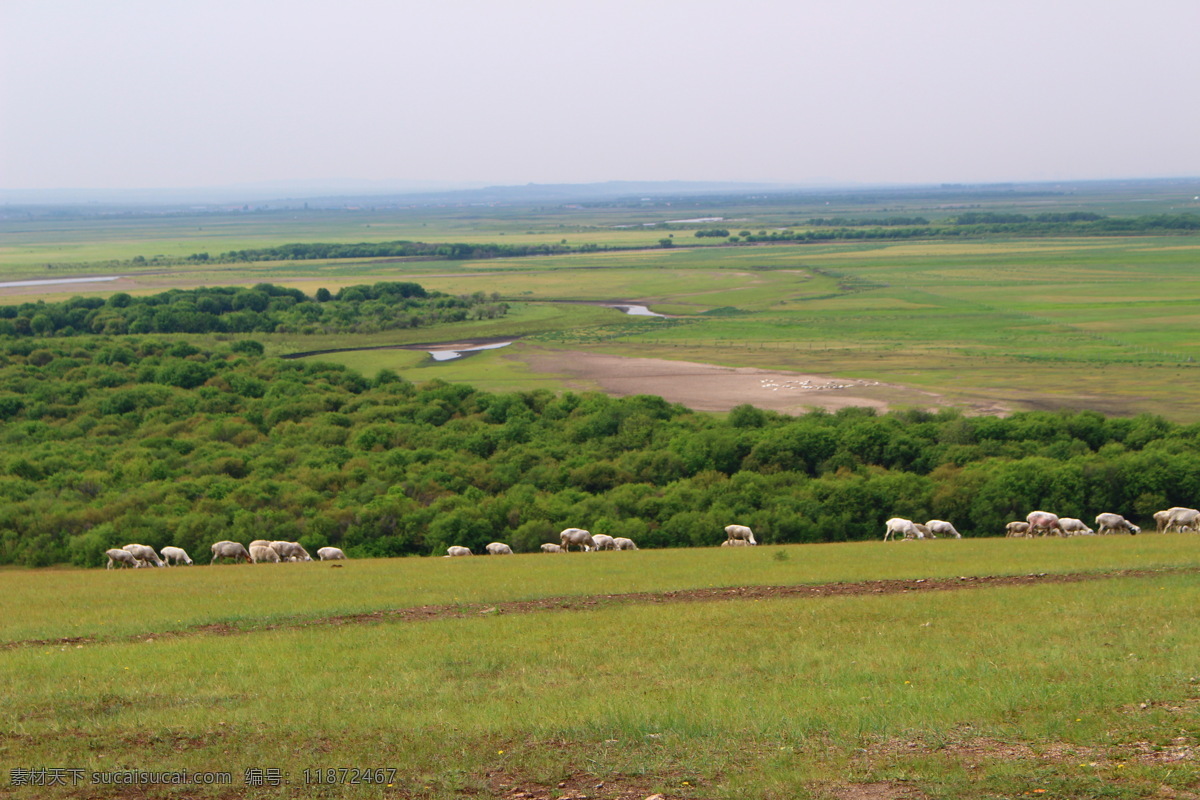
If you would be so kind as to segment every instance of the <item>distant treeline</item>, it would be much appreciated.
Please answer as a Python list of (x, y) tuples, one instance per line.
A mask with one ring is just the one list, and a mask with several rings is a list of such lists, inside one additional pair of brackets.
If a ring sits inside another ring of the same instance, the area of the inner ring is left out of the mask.
[(841, 226), (846, 227), (879, 226), (887, 227), (896, 226), (912, 226), (929, 225), (931, 221), (924, 217), (916, 216), (893, 216), (882, 218), (864, 218), (860, 219), (848, 218), (812, 218), (807, 221), (808, 226), (823, 227)]
[(184, 262), (191, 263), (242, 263), (272, 261), (293, 261), (333, 259), (400, 258), (438, 260), (464, 260), (535, 256), (588, 252), (611, 249), (595, 244), (568, 245), (563, 243), (514, 245), (504, 244), (429, 243), (408, 241), (333, 243), (291, 243), (271, 247), (229, 251), (214, 255), (207, 252), (195, 253), (183, 259), (173, 259), (161, 256), (149, 258), (138, 256), (126, 263), (136, 267)]
[(39, 302), (0, 306), (0, 336), (33, 337), (97, 334), (290, 332), (304, 334), (346, 332), (364, 333), (502, 316), (507, 312), (507, 305), (480, 292), (464, 297), (428, 291), (412, 282), (383, 282), (374, 284), (345, 287), (335, 294), (320, 288), (312, 298), (300, 290), (263, 283), (251, 287), (209, 287), (187, 290), (173, 290), (143, 298), (119, 292), (107, 297), (77, 297), (58, 303)]
[[(1146, 235), (1200, 231), (1200, 216), (1188, 214), (1147, 216), (1132, 218), (1103, 217), (1089, 213), (1045, 214), (1034, 216), (969, 212), (936, 224), (921, 225), (890, 224), (884, 221), (854, 220), (864, 227), (850, 227), (847, 220), (809, 220), (816, 228), (805, 230), (783, 230), (753, 233), (744, 231), (730, 240), (756, 243), (797, 243), (844, 240), (939, 238), (957, 238), (993, 235), (1050, 236), (1101, 236)], [(730, 234), (726, 229), (708, 229), (696, 232), (695, 236), (721, 236)], [(845, 227), (824, 228), (829, 223), (840, 224)]]
[(632, 538), (642, 547), (716, 546), (730, 523), (748, 524), (765, 544), (882, 538), (886, 518), (947, 519), (967, 536), (1002, 536), (1005, 523), (1038, 508), (1090, 521), (1101, 511), (1115, 511), (1146, 527), (1154, 510), (1195, 505), (1200, 497), (1200, 424), (1178, 425), (1150, 415), (1113, 420), (1096, 413), (1023, 412), (1004, 418), (910, 411), (881, 415), (857, 408), (792, 417), (741, 405), (725, 417), (697, 413), (648, 395), (623, 398), (565, 392), (490, 393), (437, 381), (415, 386), (386, 369), (372, 379), (336, 365), (265, 358), (251, 339), (214, 350), (147, 337), (0, 340), (0, 563), (43, 565), (65, 562), (99, 567), (104, 549), (132, 542), (182, 546), (203, 564), (215, 540), (298, 540), (310, 551), (332, 544), (355, 556), (442, 555), (448, 545), (480, 546), (503, 540), (519, 551), (535, 551), (569, 525)]
[[(727, 228), (702, 228), (694, 232), (695, 238), (728, 238), (732, 241), (798, 243), (835, 240), (937, 238), (997, 235), (1041, 236), (1138, 235), (1200, 231), (1200, 216), (1187, 214), (1147, 216), (1134, 218), (1105, 217), (1087, 212), (1053, 213), (1032, 215), (985, 212), (967, 212), (935, 224), (922, 217), (852, 218), (815, 218), (808, 220), (809, 230), (743, 231), (733, 237)], [(93, 266), (108, 268), (162, 266), (184, 263), (242, 263), (338, 259), (397, 258), (440, 260), (471, 260), (618, 251), (636, 248), (585, 243), (579, 244), (480, 244), (395, 241), (389, 242), (331, 243), (292, 243), (271, 247), (228, 251), (215, 255), (203, 251), (182, 258), (137, 256), (127, 261), (113, 261)], [(656, 229), (679, 230), (680, 225), (663, 223)], [(664, 247), (679, 245), (674, 239), (662, 239), (659, 244)]]

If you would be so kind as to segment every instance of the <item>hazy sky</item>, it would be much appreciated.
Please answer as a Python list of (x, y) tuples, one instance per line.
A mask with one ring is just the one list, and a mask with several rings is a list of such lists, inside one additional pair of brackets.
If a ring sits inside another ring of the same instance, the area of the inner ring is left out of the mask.
[(194, 187), (283, 180), (344, 179), (522, 184), (622, 180), (717, 180), (795, 182), (960, 182), (1200, 175), (1200, 0), (742, 0), (0, 0), (0, 189)]

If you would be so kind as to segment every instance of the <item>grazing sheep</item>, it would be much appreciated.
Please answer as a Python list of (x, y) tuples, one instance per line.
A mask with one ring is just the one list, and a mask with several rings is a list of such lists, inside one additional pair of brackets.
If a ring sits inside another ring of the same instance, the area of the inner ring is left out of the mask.
[(1200, 530), (1200, 511), (1190, 508), (1177, 507), (1170, 510), (1170, 514), (1165, 528), (1165, 532), (1170, 532), (1174, 529), (1179, 532), (1186, 530), (1190, 530), (1193, 532)]
[(585, 552), (595, 547), (595, 543), (591, 533), (583, 529), (573, 528), (567, 528), (560, 532), (560, 540), (562, 548), (569, 552), (572, 545), (576, 546)]
[(271, 541), (267, 540), (259, 539), (251, 541), (247, 547), (264, 546), (271, 546)]
[(1013, 521), (1006, 524), (1006, 537), (1024, 537), (1030, 534), (1030, 527), (1028, 522), (1022, 521)]
[(1168, 509), (1156, 512), (1152, 515), (1156, 523), (1156, 532), (1161, 533), (1170, 532), (1169, 528), (1171, 516), (1179, 512), (1189, 511), (1189, 509), (1182, 507), (1173, 507)]
[(613, 537), (603, 534), (593, 535), (594, 547), (595, 550), (617, 550)]
[(613, 540), (617, 550), (638, 550), (637, 546), (631, 539), (624, 537), (614, 537)]
[(937, 538), (927, 525), (917, 523), (913, 523), (913, 527), (917, 533), (916, 539), (935, 539)]
[[(950, 522), (939, 520), (929, 520), (924, 524), (932, 534), (947, 536), (952, 536), (957, 539), (962, 539), (961, 535)], [(936, 539), (936, 536), (931, 537)]]
[(254, 563), (246, 549), (242, 544), (235, 542), (224, 540), (214, 543), (212, 546), (213, 557), (209, 564), (215, 563), (218, 558), (231, 558), (244, 560), (248, 563)]
[(461, 546), (452, 546), (447, 549), (447, 557), (471, 556), (472, 554), (469, 548)]
[(249, 548), (249, 554), (253, 563), (280, 563), (282, 559), (274, 548), (255, 545)]
[(127, 544), (122, 548), (131, 554), (145, 565), (153, 564), (158, 567), (164, 567), (166, 565), (152, 547), (140, 544)]
[(1073, 518), (1060, 518), (1059, 521), (1064, 536), (1085, 535), (1094, 535), (1094, 531), (1079, 519)]
[(193, 561), (182, 548), (172, 546), (162, 547), (161, 556), (169, 567), (173, 561), (177, 566), (180, 562), (189, 565), (193, 565)]
[(510, 546), (504, 543), (497, 542), (493, 542), (486, 545), (485, 549), (489, 555), (514, 554)]
[(1107, 512), (1099, 514), (1096, 518), (1097, 532), (1101, 535), (1106, 535), (1110, 533), (1121, 531), (1125, 531), (1132, 535), (1139, 533), (1141, 528), (1127, 521), (1122, 515)]
[(1031, 536), (1040, 531), (1040, 535), (1044, 537), (1050, 531), (1057, 530), (1059, 536), (1065, 536), (1060, 523), (1058, 516), (1052, 513), (1043, 511), (1032, 511), (1027, 516), (1026, 520), (1029, 524), (1029, 535)]
[(312, 561), (311, 557), (303, 547), (298, 542), (274, 541), (268, 544), (279, 556), (281, 561)]
[(543, 543), (540, 548), (542, 553), (565, 553), (566, 551), (561, 545), (550, 543)]
[(323, 547), (317, 550), (318, 557), (321, 561), (330, 560), (344, 560), (347, 558), (341, 549), (334, 547)]
[(751, 546), (750, 542), (738, 539), (728, 539), (721, 543), (720, 547), (734, 547)]
[(886, 528), (884, 537), (884, 541), (895, 538), (898, 536), (903, 539), (923, 538), (923, 534), (916, 527), (914, 523), (909, 520), (901, 518), (892, 518), (885, 521)]
[(106, 566), (107, 569), (114, 569), (114, 563), (119, 563), (122, 568), (128, 567), (139, 568), (142, 566), (142, 562), (126, 549), (113, 549), (105, 550), (105, 554), (109, 559)]
[(747, 541), (749, 545), (756, 545), (758, 544), (751, 529), (747, 526), (736, 524), (731, 524), (724, 528), (727, 535), (727, 540), (740, 540)]

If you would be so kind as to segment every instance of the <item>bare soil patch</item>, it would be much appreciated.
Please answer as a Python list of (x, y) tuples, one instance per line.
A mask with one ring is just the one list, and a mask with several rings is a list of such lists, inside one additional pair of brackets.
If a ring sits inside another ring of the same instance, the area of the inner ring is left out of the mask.
[(913, 787), (894, 782), (882, 781), (877, 782), (840, 785), (828, 788), (822, 794), (832, 800), (923, 800), (927, 796)]
[[(897, 384), (749, 367), (732, 367), (695, 362), (621, 356), (580, 351), (543, 351), (526, 351), (523, 357), (533, 370), (563, 376), (567, 384), (578, 390), (597, 390), (618, 397), (642, 394), (655, 395), (698, 411), (728, 411), (741, 404), (798, 416), (817, 408), (833, 411), (847, 407), (870, 407), (882, 412), (896, 405), (934, 409), (951, 405), (940, 395)], [(976, 413), (1003, 414), (1009, 410), (1001, 404), (995, 403), (976, 409)]]
[(644, 778), (625, 777), (601, 779), (594, 775), (584, 774), (572, 775), (552, 786), (527, 780), (518, 775), (497, 772), (488, 774), (487, 778), (494, 795), (509, 800), (672, 800), (671, 796), (652, 791), (655, 781)]

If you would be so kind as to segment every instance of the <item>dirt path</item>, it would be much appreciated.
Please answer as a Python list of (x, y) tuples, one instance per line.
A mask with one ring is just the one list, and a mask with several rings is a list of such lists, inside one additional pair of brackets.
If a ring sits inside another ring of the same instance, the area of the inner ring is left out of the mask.
[(447, 604), (372, 611), (358, 614), (296, 619), (246, 627), (215, 623), (177, 630), (102, 639), (91, 637), (67, 637), (55, 639), (21, 640), (0, 644), (0, 650), (34, 646), (102, 644), (209, 635), (236, 635), (263, 631), (395, 621), (400, 622), (472, 618), (481, 616), (591, 610), (608, 606), (632, 604), (660, 604), (799, 597), (830, 597), (956, 591), (978, 588), (1040, 585), (1141, 577), (1166, 574), (1200, 573), (1200, 567), (1164, 569), (1122, 570), (1082, 573), (1042, 573), (1019, 576), (965, 576), (953, 578), (899, 579), (813, 584), (723, 587), (674, 591), (550, 597), (533, 600), (467, 604)]

